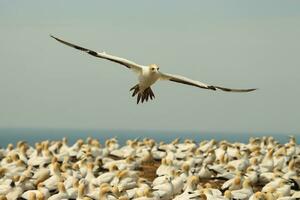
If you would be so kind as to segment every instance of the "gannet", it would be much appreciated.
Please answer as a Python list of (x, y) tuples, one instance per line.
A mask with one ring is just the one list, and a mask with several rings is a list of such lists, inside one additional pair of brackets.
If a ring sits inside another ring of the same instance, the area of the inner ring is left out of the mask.
[(161, 199), (159, 197), (154, 195), (151, 191), (150, 188), (146, 188), (144, 192), (141, 194), (137, 196), (139, 197), (132, 199), (135, 200), (157, 200)]
[(58, 191), (60, 191), (56, 194), (55, 194), (48, 198), (48, 200), (55, 200), (68, 199), (69, 197), (67, 193), (64, 185), (63, 182), (59, 182), (57, 183)]
[(133, 199), (135, 197), (139, 197), (146, 196), (145, 193), (146, 193), (150, 190), (151, 190), (150, 186), (150, 182), (146, 179), (142, 178), (139, 178), (137, 182), (137, 187), (136, 187), (132, 189), (126, 190), (126, 194), (129, 199)]
[(30, 195), (30, 193), (35, 193), (37, 196), (38, 191), (39, 192), (43, 193), (46, 198), (46, 199), (50, 197), (50, 195), (49, 190), (44, 187), (43, 183), (39, 183), (37, 187), (37, 189), (32, 190), (28, 190), (21, 195), (22, 198), (28, 200)]
[(159, 72), (159, 66), (155, 64), (151, 64), (147, 66), (138, 64), (132, 61), (119, 57), (108, 54), (105, 52), (97, 52), (68, 42), (54, 36), (50, 35), (54, 39), (66, 45), (85, 52), (93, 56), (111, 61), (125, 66), (133, 71), (138, 75), (139, 83), (130, 89), (130, 91), (133, 91), (132, 97), (133, 96), (137, 95), (137, 105), (141, 101), (142, 104), (145, 101), (151, 100), (155, 98), (155, 96), (151, 88), (151, 86), (159, 80), (167, 80), (175, 82), (193, 86), (205, 89), (216, 90), (220, 90), (228, 92), (250, 92), (256, 90), (256, 88), (248, 89), (236, 89), (228, 88), (206, 84), (183, 76), (170, 74), (166, 73)]
[(238, 190), (234, 190), (231, 192), (234, 199), (249, 199), (252, 194), (253, 194), (253, 190), (251, 184), (250, 186), (250, 182), (247, 178), (246, 180), (244, 180), (243, 184), (243, 188)]
[(99, 200), (116, 200), (118, 199), (114, 197), (111, 193), (111, 187), (102, 187), (101, 189), (100, 187), (99, 196)]
[(109, 172), (106, 172), (100, 175), (95, 179), (91, 182), (95, 185), (101, 185), (103, 183), (110, 183), (114, 178), (117, 174), (119, 172), (117, 166), (114, 164), (112, 164), (109, 169)]
[(131, 189), (136, 187), (137, 183), (136, 184), (137, 178), (138, 177), (133, 175), (135, 174), (132, 174), (133, 170), (131, 173), (132, 177), (131, 175), (130, 177), (130, 171), (126, 170), (121, 170), (123, 171), (119, 171), (110, 184), (113, 186), (117, 186), (120, 191)]
[(198, 174), (199, 178), (204, 179), (208, 179), (212, 177), (213, 175), (212, 171), (209, 170), (207, 166), (207, 164), (203, 164)]
[(252, 196), (248, 199), (251, 200), (264, 200), (265, 198), (264, 194), (265, 196), (265, 194), (259, 191), (255, 193), (251, 195)]
[(159, 196), (161, 200), (165, 200), (172, 199), (174, 194), (174, 187), (171, 181), (171, 178), (170, 177), (166, 177), (167, 182), (163, 184), (154, 186), (153, 189), (154, 193)]
[(51, 176), (43, 182), (46, 188), (50, 190), (54, 190), (57, 189), (57, 183), (63, 179), (62, 175), (61, 177), (60, 167), (58, 163), (54, 163), (53, 166), (53, 175)]
[(176, 195), (181, 193), (184, 187), (184, 185), (185, 179), (184, 181), (183, 177), (180, 176), (181, 172), (180, 174), (180, 170), (179, 170), (175, 172), (175, 175), (172, 181), (171, 182), (173, 186), (174, 190), (174, 194)]
[(17, 199), (22, 195), (23, 191), (22, 187), (15, 187), (8, 193), (7, 193), (6, 197), (8, 200), (12, 200)]
[(229, 181), (224, 182), (224, 183), (221, 188), (223, 190), (228, 190), (226, 189), (235, 190), (241, 189), (241, 176), (242, 175), (238, 174), (233, 178), (228, 180)]

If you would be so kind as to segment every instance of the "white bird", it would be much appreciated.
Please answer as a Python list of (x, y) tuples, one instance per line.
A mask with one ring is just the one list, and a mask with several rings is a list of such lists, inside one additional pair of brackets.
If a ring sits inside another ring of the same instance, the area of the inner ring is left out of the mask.
[(167, 182), (163, 184), (159, 185), (157, 185), (153, 187), (154, 193), (158, 194), (161, 200), (165, 200), (172, 199), (172, 198), (174, 194), (174, 187), (172, 183), (170, 178), (168, 177), (166, 177)]
[(243, 188), (239, 190), (235, 190), (231, 192), (234, 199), (249, 199), (252, 194), (253, 194), (253, 190), (250, 184), (250, 181), (246, 179), (247, 180), (244, 180), (243, 184)]
[(136, 181), (137, 176), (134, 175), (133, 170), (132, 172), (127, 170), (121, 170), (123, 171), (119, 171), (110, 184), (113, 186), (117, 186), (120, 191), (131, 189), (136, 187)]
[(37, 190), (27, 190), (27, 191), (23, 193), (21, 197), (24, 199), (29, 199), (30, 193), (36, 193), (34, 194), (38, 195), (38, 193), (42, 193), (45, 198), (48, 199), (50, 196), (49, 190), (46, 188), (45, 188), (43, 183), (39, 183), (37, 187)]
[(55, 194), (48, 198), (48, 200), (55, 200), (68, 199), (69, 197), (67, 193), (64, 185), (63, 182), (58, 182), (57, 185), (59, 192), (56, 194)]
[(155, 195), (151, 192), (150, 188), (146, 188), (144, 192), (140, 195), (137, 196), (139, 197), (132, 199), (135, 200), (158, 200), (161, 199), (157, 196), (153, 196)]
[(175, 82), (189, 85), (205, 89), (216, 90), (218, 89), (223, 91), (230, 92), (248, 92), (256, 90), (256, 88), (250, 89), (234, 89), (217, 86), (210, 85), (197, 81), (187, 78), (183, 76), (164, 73), (160, 72), (159, 68), (156, 64), (152, 64), (148, 66), (141, 65), (123, 58), (118, 57), (108, 54), (104, 52), (98, 52), (76, 45), (65, 41), (54, 36), (50, 35), (54, 39), (64, 44), (74, 48), (85, 52), (93, 56), (101, 58), (115, 62), (125, 66), (133, 71), (138, 74), (139, 83), (130, 89), (131, 92), (133, 89), (133, 97), (137, 94), (137, 105), (141, 101), (142, 103), (151, 99), (155, 98), (154, 94), (150, 86), (152, 86), (156, 81), (161, 80), (167, 80)]
[(23, 191), (24, 190), (20, 187), (16, 187), (12, 189), (6, 196), (7, 200), (13, 200), (17, 199), (22, 195)]
[(221, 188), (222, 188), (222, 190), (228, 189), (232, 190), (236, 190), (241, 189), (241, 177), (240, 175), (236, 175), (234, 178), (230, 179), (225, 182), (224, 183)]
[(279, 188), (279, 187), (286, 181), (281, 178), (277, 178), (272, 181), (264, 185), (265, 186), (261, 188), (263, 189), (260, 191), (265, 192), (266, 192), (271, 189)]
[(15, 184), (12, 182), (14, 181), (10, 179), (6, 179), (3, 183), (0, 184), (0, 195), (4, 195), (4, 196), (8, 193), (12, 191), (12, 187), (11, 185)]
[(50, 190), (58, 189), (57, 188), (57, 183), (62, 180), (61, 171), (60, 173), (59, 165), (58, 163), (54, 163), (53, 168), (53, 172), (54, 174), (43, 182), (46, 188)]
[[(183, 192), (182, 195), (184, 196), (188, 194), (193, 193), (196, 189), (199, 182), (199, 177), (197, 176), (190, 176), (188, 179)], [(181, 196), (180, 194), (179, 196)]]
[(183, 177), (180, 176), (180, 171), (176, 171), (175, 173), (175, 177), (174, 178), (171, 182), (173, 186), (174, 189), (174, 193), (175, 195), (181, 193), (184, 187), (184, 181)]
[(264, 194), (265, 193), (263, 193), (259, 191), (255, 193), (251, 195), (252, 196), (248, 199), (251, 200), (261, 200), (265, 199)]
[(202, 179), (208, 179), (212, 177), (213, 175), (213, 174), (208, 168), (206, 164), (203, 164), (198, 174), (199, 178)]

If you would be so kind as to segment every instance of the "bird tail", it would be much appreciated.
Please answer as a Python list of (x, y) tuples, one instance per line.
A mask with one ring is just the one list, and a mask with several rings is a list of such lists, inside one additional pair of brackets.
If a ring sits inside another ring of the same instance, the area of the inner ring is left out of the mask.
[(132, 91), (133, 91), (132, 96), (133, 98), (136, 94), (137, 96), (137, 104), (141, 101), (142, 104), (144, 101), (148, 101), (150, 97), (151, 100), (155, 98), (155, 96), (151, 88), (149, 87), (144, 90), (145, 91), (140, 91), (139, 84), (136, 85), (129, 90)]

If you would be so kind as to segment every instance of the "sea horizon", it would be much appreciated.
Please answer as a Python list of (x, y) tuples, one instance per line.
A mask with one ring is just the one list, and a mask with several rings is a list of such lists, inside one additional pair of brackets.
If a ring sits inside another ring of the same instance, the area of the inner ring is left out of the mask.
[(261, 133), (257, 132), (233, 133), (228, 132), (198, 131), (193, 131), (149, 130), (141, 130), (101, 129), (83, 129), (61, 128), (0, 128), (0, 147), (4, 147), (10, 143), (15, 144), (19, 141), (25, 141), (32, 145), (36, 142), (44, 140), (59, 140), (65, 137), (69, 140), (69, 144), (73, 144), (78, 139), (86, 139), (87, 137), (91, 137), (99, 139), (101, 143), (105, 143), (106, 140), (113, 137), (117, 138), (120, 144), (124, 144), (129, 139), (136, 139), (151, 138), (156, 140), (156, 142), (170, 142), (176, 138), (180, 138), (183, 140), (188, 139), (192, 139), (197, 142), (214, 139), (218, 141), (222, 140), (226, 140), (230, 142), (240, 142), (247, 143), (250, 137), (256, 137), (271, 136), (275, 138), (278, 142), (283, 143), (287, 142), (289, 140), (289, 136), (292, 135), (298, 140), (300, 139), (300, 134), (298, 133), (293, 134), (281, 133)]

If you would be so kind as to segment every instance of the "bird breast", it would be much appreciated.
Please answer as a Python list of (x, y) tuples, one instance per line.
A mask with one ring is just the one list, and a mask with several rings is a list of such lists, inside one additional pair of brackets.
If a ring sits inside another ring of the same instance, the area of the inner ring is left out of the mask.
[(144, 70), (142, 74), (140, 74), (139, 79), (139, 81), (140, 89), (143, 90), (149, 87), (156, 82), (159, 78), (159, 74), (154, 72), (155, 73), (148, 71), (150, 70)]

